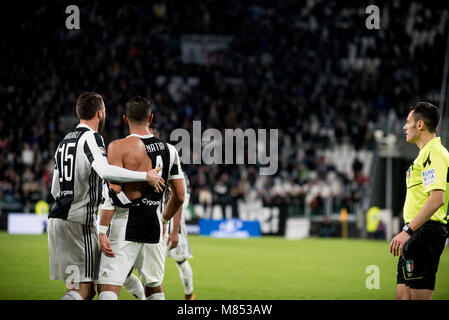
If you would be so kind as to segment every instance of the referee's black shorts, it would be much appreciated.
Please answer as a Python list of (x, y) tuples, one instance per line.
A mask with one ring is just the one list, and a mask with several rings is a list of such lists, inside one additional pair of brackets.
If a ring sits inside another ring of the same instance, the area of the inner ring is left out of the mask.
[(404, 246), (402, 254), (399, 259), (397, 269), (397, 284), (404, 284), (413, 289), (424, 289), (435, 290), (435, 283), (440, 257), (444, 249), (447, 235), (446, 226), (438, 222), (432, 221), (428, 221), (419, 228), (407, 242)]

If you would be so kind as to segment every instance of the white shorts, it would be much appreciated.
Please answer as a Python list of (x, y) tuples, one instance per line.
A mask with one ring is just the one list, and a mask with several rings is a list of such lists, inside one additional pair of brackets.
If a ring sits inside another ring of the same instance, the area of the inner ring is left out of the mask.
[(165, 243), (167, 253), (167, 257), (170, 257), (174, 259), (178, 262), (180, 262), (187, 259), (191, 259), (193, 257), (192, 254), (190, 246), (188, 240), (185, 224), (181, 226), (181, 231), (178, 235), (178, 246), (170, 250), (168, 250), (167, 241), (169, 236), (168, 231), (165, 235), (164, 243)]
[(132, 268), (135, 268), (146, 287), (156, 287), (162, 284), (164, 275), (165, 253), (165, 249), (162, 242), (153, 244), (151, 243), (144, 243), (122, 240), (111, 240), (111, 247), (115, 255), (114, 258), (107, 257), (103, 254), (101, 254), (98, 278), (95, 282), (97, 284), (106, 284), (122, 286)]
[(50, 272), (50, 280), (61, 280), (67, 283), (90, 282), (94, 281), (95, 273), (97, 269), (97, 265), (99, 254), (98, 238), (96, 226), (87, 226), (78, 223), (56, 218), (50, 218), (48, 221), (48, 239)]

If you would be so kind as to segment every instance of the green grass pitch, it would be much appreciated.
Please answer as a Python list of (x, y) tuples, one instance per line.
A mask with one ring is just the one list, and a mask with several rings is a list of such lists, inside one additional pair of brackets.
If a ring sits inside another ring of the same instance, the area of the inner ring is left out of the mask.
[[(397, 259), (388, 253), (388, 242), (353, 239), (324, 239), (286, 240), (282, 238), (226, 239), (216, 239), (191, 235), (189, 238), (194, 256), (190, 261), (194, 274), (195, 293), (198, 300), (239, 300), (243, 299), (254, 300), (275, 299), (283, 300), (322, 299), (327, 300), (350, 299), (372, 300), (393, 299), (395, 292), (395, 278)], [(31, 300), (61, 298), (65, 291), (63, 282), (49, 280), (48, 250), (46, 234), (37, 236), (27, 235), (10, 235), (1, 231), (0, 236), (0, 299)], [(174, 261), (169, 258), (166, 264), (166, 272), (163, 285), (166, 299), (183, 299), (184, 293)], [(446, 248), (441, 258), (437, 279), (434, 299), (449, 299), (449, 249)], [(364, 272), (369, 265), (378, 265), (380, 272), (380, 289), (366, 289), (366, 279), (370, 275)], [(120, 299), (135, 299), (126, 290), (122, 289)]]

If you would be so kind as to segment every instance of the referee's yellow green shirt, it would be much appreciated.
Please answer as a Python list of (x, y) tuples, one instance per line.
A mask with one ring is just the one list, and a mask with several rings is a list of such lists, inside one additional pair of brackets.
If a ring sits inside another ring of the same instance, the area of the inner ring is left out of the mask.
[(429, 197), (431, 190), (441, 190), (445, 191), (444, 199), (445, 197), (444, 205), (436, 211), (430, 220), (440, 222), (446, 225), (447, 219), (449, 192), (449, 176), (448, 172), (449, 164), (449, 153), (446, 148), (442, 145), (440, 137), (436, 137), (428, 142), (420, 151), (417, 157), (407, 171), (406, 176), (407, 193), (403, 210), (404, 223), (408, 223), (416, 217), (422, 207)]

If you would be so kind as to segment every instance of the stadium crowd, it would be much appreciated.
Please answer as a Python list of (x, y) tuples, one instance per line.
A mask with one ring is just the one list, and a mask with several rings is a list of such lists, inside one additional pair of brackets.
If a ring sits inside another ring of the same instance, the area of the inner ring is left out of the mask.
[[(191, 182), (193, 203), (226, 203), (241, 199), (290, 204), (293, 211), (302, 212), (305, 203), (315, 214), (323, 211), (324, 199), (335, 198), (333, 211), (344, 205), (350, 208), (361, 199), (369, 179), (363, 172), (363, 159), (353, 159), (351, 172), (340, 172), (335, 165), (335, 160), (324, 157), (322, 151), (344, 143), (356, 150), (375, 150), (374, 130), (379, 128), (387, 132), (401, 127), (408, 106), (419, 98), (437, 103), (442, 76), (449, 12), (442, 2), (439, 8), (428, 8), (426, 1), (377, 1), (380, 8), (380, 30), (370, 30), (365, 27), (367, 1), (356, 2), (311, 0), (306, 1), (132, 1), (126, 4), (110, 1), (78, 1), (81, 14), (81, 30), (68, 30), (65, 26), (65, 6), (56, 1), (32, 5), (20, 12), (28, 17), (26, 25), (11, 21), (10, 32), (1, 44), (0, 95), (0, 203), (15, 210), (33, 211), (32, 205), (39, 199), (51, 200), (50, 190), (56, 144), (74, 123), (76, 97), (84, 91), (96, 91), (104, 96), (107, 114), (104, 136), (106, 143), (126, 135), (128, 131), (121, 118), (127, 100), (134, 95), (145, 95), (153, 99), (156, 122), (165, 138), (176, 128), (191, 130), (193, 121), (200, 120), (203, 128), (279, 129), (279, 169), (274, 176), (260, 176), (256, 165), (184, 165)], [(182, 56), (182, 36), (191, 34), (225, 36), (231, 39), (227, 47), (207, 63), (185, 63)]]

